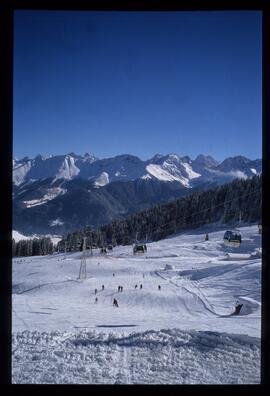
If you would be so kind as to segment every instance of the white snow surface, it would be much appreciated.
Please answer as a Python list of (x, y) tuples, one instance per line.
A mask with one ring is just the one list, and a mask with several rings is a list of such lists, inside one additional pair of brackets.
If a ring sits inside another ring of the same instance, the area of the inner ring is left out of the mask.
[(103, 172), (98, 176), (100, 177), (97, 177), (94, 184), (95, 184), (95, 186), (99, 187), (104, 186), (109, 183), (109, 176), (107, 172)]
[(72, 178), (80, 173), (80, 169), (77, 167), (76, 167), (74, 158), (71, 155), (67, 155), (62, 165), (56, 175), (55, 179), (60, 179), (62, 178), (70, 180)]
[(47, 189), (47, 192), (42, 198), (33, 200), (25, 201), (22, 202), (27, 206), (25, 207), (29, 208), (35, 206), (41, 205), (57, 197), (66, 193), (67, 191), (67, 190), (60, 187), (55, 187), (53, 188)]
[(178, 181), (184, 185), (184, 186), (189, 187), (189, 183), (188, 179), (182, 176), (176, 176), (171, 174), (169, 170), (163, 169), (165, 168), (160, 165), (155, 164), (151, 164), (146, 166), (146, 169), (149, 174), (162, 181), (170, 181), (170, 182), (174, 181)]
[(150, 330), (142, 333), (135, 332), (119, 334), (112, 332), (106, 333), (93, 330), (83, 330), (77, 333), (45, 332), (35, 332), (25, 331), (13, 335), (13, 346), (14, 350), (12, 362), (13, 376), (13, 383), (54, 384), (255, 384), (260, 382), (260, 343), (258, 339), (241, 335), (230, 335), (225, 333), (194, 331), (184, 331), (177, 329), (163, 329), (159, 331)]
[(184, 167), (189, 179), (191, 180), (192, 179), (197, 178), (201, 176), (202, 175), (194, 171), (190, 165), (190, 164), (183, 162), (182, 164)]
[[(140, 255), (132, 255), (132, 246), (119, 246), (107, 255), (100, 256), (96, 248), (93, 256), (87, 257), (87, 280), (78, 280), (81, 252), (74, 253), (13, 259), (12, 327), (13, 331), (13, 383), (125, 383), (170, 384), (201, 383), (205, 384), (260, 383), (261, 285), (261, 258), (251, 254), (261, 247), (261, 236), (258, 232), (258, 226), (241, 226), (242, 243), (239, 249), (223, 246), (223, 236), (225, 229), (204, 228), (187, 232), (156, 242), (148, 243), (147, 253)], [(237, 252), (241, 254), (249, 254), (252, 258), (226, 261), (226, 253)], [(232, 315), (236, 301), (244, 303), (239, 316)], [(118, 300), (119, 308), (112, 306), (113, 297)], [(119, 285), (123, 286), (123, 292), (117, 292)], [(205, 232), (209, 234), (209, 240), (205, 241)], [(165, 270), (167, 264), (171, 265), (173, 269)]]
[(22, 164), (20, 163), (14, 165), (14, 161), (13, 164), (13, 180), (14, 184), (18, 186), (19, 185), (24, 182), (26, 176), (28, 172), (31, 168), (31, 160), (28, 161)]
[(31, 239), (31, 237), (30, 236), (26, 236), (19, 232), (15, 230), (13, 230), (12, 233), (12, 237), (15, 241), (16, 242), (21, 241), (19, 240)]
[(55, 219), (49, 222), (49, 225), (53, 227), (54, 226), (63, 225), (64, 223), (60, 218), (56, 218), (58, 219)]
[(62, 238), (62, 237), (58, 235), (53, 235), (49, 234), (45, 235), (39, 235), (35, 234), (28, 236), (26, 236), (19, 232), (15, 230), (13, 230), (12, 233), (12, 238), (17, 242), (21, 240), (25, 240), (29, 239), (45, 237), (49, 237), (55, 246), (61, 240)]

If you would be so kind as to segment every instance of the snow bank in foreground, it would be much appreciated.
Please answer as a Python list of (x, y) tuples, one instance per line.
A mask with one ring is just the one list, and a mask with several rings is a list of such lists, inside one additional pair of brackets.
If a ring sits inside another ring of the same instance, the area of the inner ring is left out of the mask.
[(27, 331), (13, 334), (12, 372), (13, 376), (12, 383), (31, 383), (42, 384), (51, 383), (64, 384), (68, 383), (81, 384), (249, 384), (260, 383), (260, 342), (258, 338), (241, 335), (231, 335), (224, 333), (196, 331), (182, 331), (178, 329), (163, 330), (159, 331), (152, 330), (140, 333), (123, 334), (111, 333), (107, 334), (94, 331), (83, 331), (78, 333), (42, 332), (33, 332)]

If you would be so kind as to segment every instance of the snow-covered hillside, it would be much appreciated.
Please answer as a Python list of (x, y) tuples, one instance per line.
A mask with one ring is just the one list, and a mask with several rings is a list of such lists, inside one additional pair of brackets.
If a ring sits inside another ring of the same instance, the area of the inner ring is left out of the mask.
[(48, 235), (50, 234), (44, 235), (38, 235), (34, 234), (30, 236), (26, 236), (15, 230), (13, 230), (12, 233), (12, 238), (16, 241), (14, 242), (18, 242), (21, 240), (25, 240), (29, 239), (45, 237), (49, 237), (54, 245), (58, 245), (56, 244), (62, 239), (61, 236), (57, 235)]
[(29, 238), (31, 237), (26, 236), (19, 232), (15, 230), (13, 230), (12, 233), (12, 237), (15, 241), (16, 242), (17, 242), (21, 240), (31, 239)]
[[(13, 308), (12, 323), (14, 335), (13, 346), (13, 382), (58, 383), (258, 383), (260, 375), (261, 283), (261, 260), (258, 250), (261, 245), (261, 237), (256, 226), (241, 227), (243, 245), (237, 250), (223, 246), (222, 238), (225, 230), (212, 230), (209, 226), (197, 231), (187, 232), (161, 241), (149, 243), (147, 253), (133, 256), (131, 246), (117, 247), (109, 254), (102, 257), (96, 249), (93, 256), (87, 259), (87, 280), (78, 279), (81, 253), (61, 254), (44, 257), (14, 258), (13, 263)], [(239, 316), (232, 315), (237, 299), (244, 304)], [(243, 254), (243, 259), (239, 260), (234, 256), (228, 256), (229, 251)], [(118, 300), (119, 307), (112, 307), (113, 297)], [(209, 233), (209, 241), (204, 240), (205, 232)], [(123, 286), (123, 291), (118, 293), (118, 286)]]

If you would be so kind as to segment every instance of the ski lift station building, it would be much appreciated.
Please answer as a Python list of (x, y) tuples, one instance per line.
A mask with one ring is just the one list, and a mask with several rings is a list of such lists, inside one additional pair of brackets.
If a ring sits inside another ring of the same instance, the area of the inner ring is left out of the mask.
[(171, 264), (166, 264), (164, 268), (164, 270), (172, 270), (176, 268)]
[(145, 244), (135, 244), (133, 248), (133, 254), (141, 253), (145, 253), (147, 250), (147, 248)]
[(236, 231), (227, 230), (224, 235), (223, 240), (225, 245), (231, 247), (239, 247), (241, 243), (241, 234), (239, 231), (235, 230)]

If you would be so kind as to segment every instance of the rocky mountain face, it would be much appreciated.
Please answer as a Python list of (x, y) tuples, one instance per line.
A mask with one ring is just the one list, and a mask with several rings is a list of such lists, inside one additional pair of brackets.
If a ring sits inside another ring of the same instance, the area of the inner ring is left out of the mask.
[(25, 234), (40, 233), (65, 233), (88, 224), (95, 226), (107, 223), (113, 219), (122, 218), (130, 214), (150, 207), (158, 203), (165, 203), (185, 195), (189, 194), (195, 190), (206, 190), (211, 187), (223, 184), (237, 178), (248, 178), (261, 173), (262, 160), (250, 160), (242, 156), (228, 158), (220, 163), (210, 156), (200, 155), (193, 160), (186, 156), (181, 157), (176, 154), (162, 155), (158, 154), (148, 160), (144, 161), (137, 157), (129, 154), (119, 155), (111, 158), (99, 159), (93, 155), (87, 153), (82, 156), (72, 153), (65, 155), (50, 156), (46, 157), (39, 155), (33, 159), (26, 157), (20, 160), (13, 160), (13, 228)]

